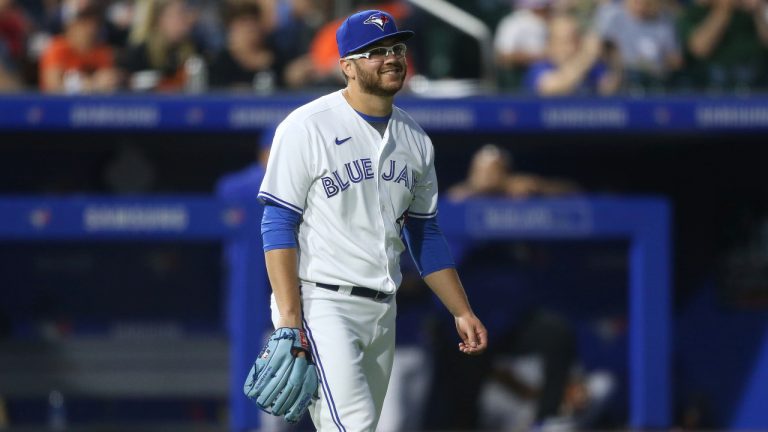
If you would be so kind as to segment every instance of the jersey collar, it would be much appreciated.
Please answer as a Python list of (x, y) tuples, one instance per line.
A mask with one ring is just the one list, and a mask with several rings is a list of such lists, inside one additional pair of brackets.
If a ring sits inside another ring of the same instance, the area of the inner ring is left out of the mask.
[(375, 116), (367, 115), (358, 111), (353, 109), (360, 117), (369, 122), (388, 122), (391, 117), (391, 113), (385, 116)]

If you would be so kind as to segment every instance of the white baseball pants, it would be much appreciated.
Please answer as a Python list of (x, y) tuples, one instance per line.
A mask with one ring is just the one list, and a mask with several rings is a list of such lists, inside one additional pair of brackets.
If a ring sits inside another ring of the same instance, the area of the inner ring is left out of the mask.
[[(301, 288), (303, 312), (303, 323), (311, 344), (313, 357), (317, 365), (320, 385), (319, 399), (310, 405), (309, 411), (315, 426), (319, 432), (337, 431), (344, 432), (374, 432), (380, 416), (391, 373), (395, 348), (395, 327), (396, 303), (393, 295), (388, 301), (383, 302), (303, 284)], [(277, 325), (279, 315), (273, 295), (271, 304), (273, 324)]]

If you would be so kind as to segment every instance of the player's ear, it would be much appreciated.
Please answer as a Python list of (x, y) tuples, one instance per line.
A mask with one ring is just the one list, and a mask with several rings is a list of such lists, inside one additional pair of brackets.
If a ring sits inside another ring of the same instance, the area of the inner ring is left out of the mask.
[(340, 59), (340, 65), (341, 71), (345, 78), (345, 82), (349, 80), (349, 79), (353, 77), (353, 72), (354, 68), (351, 60)]

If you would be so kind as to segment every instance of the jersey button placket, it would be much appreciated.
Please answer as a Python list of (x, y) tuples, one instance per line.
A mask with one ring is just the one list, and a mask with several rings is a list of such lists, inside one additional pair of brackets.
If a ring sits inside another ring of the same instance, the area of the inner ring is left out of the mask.
[(385, 133), (378, 151), (377, 160), (378, 173), (377, 174), (377, 198), (379, 205), (380, 222), (382, 229), (383, 240), (384, 266), (388, 284), (391, 287), (395, 285), (392, 276), (392, 270), (390, 267), (391, 259), (390, 255), (389, 232), (387, 228), (387, 210), (386, 201), (389, 196), (386, 189), (387, 186), (381, 177), (384, 167), (383, 168), (384, 159), (382, 156), (391, 144), (389, 140), (389, 129)]

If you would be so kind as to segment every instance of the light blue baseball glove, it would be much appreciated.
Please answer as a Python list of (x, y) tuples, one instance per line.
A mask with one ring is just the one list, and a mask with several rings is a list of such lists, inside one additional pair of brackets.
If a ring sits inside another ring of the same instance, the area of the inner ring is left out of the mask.
[[(316, 368), (311, 359), (308, 340), (303, 330), (295, 328), (278, 328), (272, 334), (253, 365), (244, 385), (244, 393), (264, 411), (277, 416), (284, 415), (287, 422), (296, 423), (306, 411), (313, 398), (317, 398), (318, 381)], [(302, 351), (305, 356), (297, 356)]]

